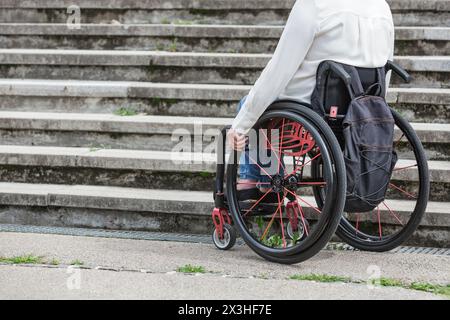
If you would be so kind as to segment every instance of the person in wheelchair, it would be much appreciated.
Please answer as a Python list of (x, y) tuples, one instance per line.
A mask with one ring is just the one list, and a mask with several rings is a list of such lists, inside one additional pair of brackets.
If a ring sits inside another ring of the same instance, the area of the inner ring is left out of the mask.
[[(241, 100), (237, 114), (227, 135), (227, 141), (233, 149), (241, 151), (245, 149), (247, 143), (246, 136), (267, 108), (276, 100), (289, 100), (309, 104), (315, 87), (318, 67), (324, 61), (329, 60), (348, 65), (364, 68), (377, 68), (385, 66), (388, 61), (393, 59), (394, 49), (394, 24), (390, 8), (385, 0), (297, 0), (291, 12), (278, 45), (272, 58), (246, 97)], [(238, 197), (240, 201), (255, 201), (268, 191), (264, 187), (268, 178), (260, 173), (262, 164), (251, 163), (248, 158), (249, 149), (242, 153), (239, 170)], [(278, 203), (276, 192), (269, 192), (262, 201), (266, 203)]]
[[(409, 122), (387, 104), (386, 95), (391, 69), (407, 83), (411, 80), (410, 75), (392, 61), (394, 52), (394, 25), (390, 8), (385, 0), (296, 0), (274, 55), (247, 96), (242, 99), (230, 130), (222, 129), (218, 150), (213, 217), (214, 227), (213, 242), (221, 250), (229, 250), (235, 245), (238, 230), (247, 245), (260, 256), (272, 262), (291, 264), (307, 260), (324, 248), (334, 234), (352, 247), (362, 250), (380, 252), (392, 250), (408, 240), (419, 226), (426, 209), (430, 192), (429, 173), (426, 154), (418, 136)], [(233, 150), (226, 162), (225, 138)], [(417, 182), (411, 183), (404, 176), (418, 177)]]

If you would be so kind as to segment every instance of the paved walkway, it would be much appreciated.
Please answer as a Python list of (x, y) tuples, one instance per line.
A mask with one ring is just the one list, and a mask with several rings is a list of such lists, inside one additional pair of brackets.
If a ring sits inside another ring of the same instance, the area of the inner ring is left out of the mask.
[[(211, 299), (410, 299), (441, 299), (445, 297), (429, 293), (396, 287), (382, 287), (370, 288), (366, 283), (369, 278), (380, 277), (399, 280), (405, 283), (420, 282), (445, 285), (450, 284), (450, 257), (417, 254), (389, 253), (380, 254), (344, 251), (333, 251), (325, 250), (309, 261), (293, 266), (278, 265), (262, 260), (245, 246), (240, 246), (229, 252), (220, 252), (211, 245), (170, 242), (148, 241), (15, 233), (0, 233), (0, 257), (11, 257), (30, 254), (43, 257), (46, 265), (0, 265), (0, 299), (16, 298), (39, 299), (76, 299), (80, 298), (107, 299)], [(329, 283), (289, 280), (292, 275), (324, 274), (350, 278), (358, 283), (333, 282)], [(188, 264), (203, 267), (207, 273), (194, 276), (173, 271)], [(81, 269), (67, 268), (73, 261), (83, 262)]]

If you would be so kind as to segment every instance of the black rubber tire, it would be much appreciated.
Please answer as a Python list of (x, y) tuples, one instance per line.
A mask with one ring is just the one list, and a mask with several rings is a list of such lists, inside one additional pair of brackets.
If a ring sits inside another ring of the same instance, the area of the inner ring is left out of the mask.
[(230, 250), (231, 249), (235, 246), (237, 238), (237, 234), (236, 229), (232, 226), (228, 224), (225, 223), (223, 227), (224, 227), (224, 233), (228, 233), (229, 241), (225, 244), (227, 245), (220, 244), (218, 241), (217, 230), (215, 229), (213, 230), (212, 237), (213, 242), (217, 249), (224, 251)]
[(419, 196), (414, 210), (409, 221), (402, 230), (383, 241), (365, 241), (356, 237), (355, 228), (343, 217), (336, 234), (344, 241), (355, 248), (365, 251), (380, 252), (385, 252), (396, 248), (406, 242), (417, 229), (425, 213), (428, 202), (430, 190), (430, 182), (428, 164), (426, 154), (422, 144), (409, 122), (402, 118), (396, 111), (392, 110), (393, 115), (397, 126), (404, 132), (406, 137), (412, 145), (418, 166), (420, 183), (419, 186)]
[[(295, 110), (283, 111), (280, 104), (280, 108), (272, 107), (267, 113), (275, 117), (300, 117), (299, 123), (303, 118), (309, 122), (319, 133), (323, 139), (333, 163), (334, 169), (334, 179), (336, 179), (336, 187), (333, 193), (333, 199), (334, 209), (322, 231), (313, 244), (301, 251), (290, 255), (285, 255), (275, 254), (267, 250), (262, 250), (259, 246), (255, 246), (252, 241), (251, 235), (246, 234), (246, 230), (240, 225), (240, 221), (238, 215), (233, 199), (234, 195), (230, 193), (233, 188), (227, 188), (230, 210), (240, 234), (249, 247), (259, 255), (267, 260), (278, 263), (287, 264), (296, 264), (311, 258), (324, 248), (334, 234), (340, 222), (345, 202), (346, 182), (346, 176), (344, 160), (339, 144), (332, 130), (320, 116), (313, 111), (306, 107), (298, 105)], [(227, 174), (227, 187), (234, 184), (233, 175)], [(229, 164), (227, 172), (232, 172), (236, 169), (233, 164)]]

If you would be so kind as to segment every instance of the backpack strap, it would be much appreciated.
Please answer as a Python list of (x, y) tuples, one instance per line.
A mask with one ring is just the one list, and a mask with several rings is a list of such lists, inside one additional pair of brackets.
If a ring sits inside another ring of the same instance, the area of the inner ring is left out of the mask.
[(365, 94), (365, 93), (359, 74), (357, 69), (353, 66), (345, 66), (346, 71), (350, 74), (351, 78), (350, 88), (349, 92), (352, 99), (354, 99), (361, 96)]
[(380, 67), (382, 68), (377, 68), (377, 72), (378, 82), (380, 85), (380, 91), (378, 95), (384, 98), (386, 95), (387, 88), (386, 87), (386, 72), (385, 67)]

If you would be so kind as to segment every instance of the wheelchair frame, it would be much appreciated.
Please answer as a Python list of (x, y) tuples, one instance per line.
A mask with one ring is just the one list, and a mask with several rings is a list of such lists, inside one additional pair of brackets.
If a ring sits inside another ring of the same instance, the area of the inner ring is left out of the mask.
[[(215, 206), (212, 215), (214, 225), (213, 238), (216, 247), (222, 250), (228, 250), (234, 246), (236, 239), (236, 232), (233, 227), (233, 221), (229, 212), (229, 205), (225, 196), (224, 189), (224, 184), (226, 160), (226, 136), (230, 126), (222, 129), (218, 140), (216, 178), (214, 192), (214, 200)], [(348, 88), (351, 85), (352, 79), (341, 64), (331, 61), (324, 61), (320, 66), (318, 73), (331, 72), (337, 75)], [(305, 107), (311, 110), (313, 105), (292, 100), (278, 100), (271, 105), (266, 111), (284, 111), (298, 114), (299, 107)], [(385, 67), (386, 72), (391, 70), (403, 79), (407, 83), (411, 82), (411, 77), (407, 72), (394, 62), (388, 61)], [(344, 116), (335, 114), (327, 114), (323, 109), (324, 119), (328, 122), (345, 117)], [(224, 239), (227, 233), (229, 243), (217, 243)], [(296, 211), (295, 205), (290, 204), (292, 206), (289, 209), (291, 213)], [(362, 249), (374, 251), (386, 251), (367, 248)]]

